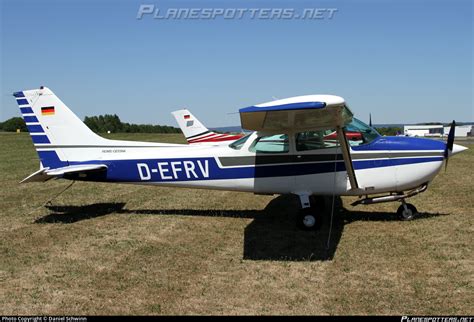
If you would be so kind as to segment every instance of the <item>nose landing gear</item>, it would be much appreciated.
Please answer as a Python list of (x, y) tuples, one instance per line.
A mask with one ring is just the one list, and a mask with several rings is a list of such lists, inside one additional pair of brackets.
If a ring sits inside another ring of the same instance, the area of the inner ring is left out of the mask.
[(418, 214), (416, 207), (412, 204), (408, 203), (407, 204), (403, 198), (402, 200), (402, 205), (398, 208), (397, 213), (398, 217), (402, 220), (406, 221), (411, 220)]
[(387, 195), (371, 197), (367, 196), (352, 203), (351, 205), (354, 206), (361, 204), (365, 204), (364, 205), (388, 202), (400, 201), (403, 204), (397, 209), (397, 214), (400, 219), (406, 221), (414, 219), (418, 213), (418, 212), (415, 206), (411, 204), (405, 202), (405, 199), (412, 197), (427, 190), (427, 183), (426, 183), (410, 191), (406, 192), (391, 193)]

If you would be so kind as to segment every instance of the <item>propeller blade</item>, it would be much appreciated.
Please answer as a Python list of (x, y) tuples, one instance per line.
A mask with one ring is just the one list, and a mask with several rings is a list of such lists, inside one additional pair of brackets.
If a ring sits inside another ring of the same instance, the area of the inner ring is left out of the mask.
[(446, 159), (445, 166), (445, 171), (447, 170), (448, 160), (450, 152), (452, 152), (453, 148), (454, 141), (455, 135), (455, 128), (456, 124), (454, 119), (451, 124), (450, 130), (448, 136), (445, 150), (444, 155), (445, 161)]

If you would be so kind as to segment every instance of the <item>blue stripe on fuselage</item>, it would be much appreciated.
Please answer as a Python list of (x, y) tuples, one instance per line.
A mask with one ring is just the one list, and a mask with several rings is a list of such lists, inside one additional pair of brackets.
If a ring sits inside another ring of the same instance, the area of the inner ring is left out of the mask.
[[(334, 163), (274, 165), (270, 166), (244, 167), (220, 168), (214, 158), (203, 158), (193, 159), (189, 159), (131, 160), (113, 161), (110, 163), (106, 163), (108, 166), (107, 179), (113, 181), (140, 181), (163, 182), (206, 180), (239, 179), (242, 178), (257, 178), (291, 176), (330, 172), (334, 171)], [(344, 171), (344, 162), (338, 162), (337, 167), (337, 171)]]
[(408, 137), (394, 137), (388, 136), (386, 137), (380, 137), (376, 139), (370, 143), (357, 146), (352, 146), (351, 149), (355, 151), (418, 151), (435, 150), (439, 150), (444, 151), (446, 146), (444, 142), (431, 139)]
[(56, 152), (57, 151), (38, 151), (38, 154), (41, 162), (44, 167), (47, 167), (53, 169), (67, 166), (69, 163), (66, 161), (61, 161), (58, 156)]
[[(108, 165), (107, 177), (107, 181), (122, 182), (175, 182), (205, 180), (239, 179), (248, 178), (262, 178), (307, 175), (325, 173), (332, 173), (334, 170), (334, 163), (330, 162), (259, 166), (220, 168), (214, 158), (188, 158), (184, 159), (166, 159), (144, 160), (126, 160), (75, 162), (68, 162), (72, 165), (77, 164), (99, 163)], [(415, 158), (381, 159), (354, 161), (354, 169), (358, 170), (429, 162), (442, 161), (443, 157), (421, 157)], [(345, 166), (343, 161), (338, 161), (336, 167), (338, 171), (345, 171)]]
[(360, 170), (374, 168), (394, 166), (413, 164), (423, 163), (428, 162), (443, 161), (443, 157), (421, 157), (417, 158), (403, 158), (383, 159), (379, 159), (359, 161), (354, 161), (355, 166), (355, 170)]

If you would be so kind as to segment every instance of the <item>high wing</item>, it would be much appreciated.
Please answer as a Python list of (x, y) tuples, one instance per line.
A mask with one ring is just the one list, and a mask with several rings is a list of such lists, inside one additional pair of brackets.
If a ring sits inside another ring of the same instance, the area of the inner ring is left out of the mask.
[(107, 169), (107, 166), (103, 164), (88, 164), (84, 165), (73, 165), (54, 169), (44, 168), (41, 169), (22, 180), (20, 183), (35, 182), (43, 182), (49, 180), (53, 178), (62, 177), (65, 175), (69, 175), (86, 176), (91, 173), (94, 172)]
[(269, 133), (298, 132), (315, 130), (336, 129), (337, 136), (340, 143), (344, 161), (347, 171), (352, 189), (358, 189), (358, 185), (350, 153), (350, 149), (344, 129), (345, 126), (352, 121), (353, 114), (347, 106), (343, 98), (331, 95), (307, 95), (278, 100), (244, 108), (239, 110), (242, 128), (249, 130), (258, 131)]
[(333, 129), (338, 126), (343, 127), (352, 121), (353, 114), (346, 105), (344, 99), (340, 97), (331, 95), (306, 95), (279, 100), (239, 109), (241, 120), (242, 128), (255, 131), (272, 132), (276, 133), (284, 131), (302, 131), (320, 129)]

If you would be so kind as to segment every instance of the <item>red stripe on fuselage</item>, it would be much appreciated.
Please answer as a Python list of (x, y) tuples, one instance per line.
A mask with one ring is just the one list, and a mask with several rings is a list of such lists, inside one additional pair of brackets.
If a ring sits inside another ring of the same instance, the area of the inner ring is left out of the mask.
[(208, 140), (206, 140), (206, 142), (210, 142), (227, 141), (234, 141), (241, 138), (243, 136), (236, 135), (234, 136), (220, 137), (216, 138), (212, 138)]
[(216, 136), (218, 134), (214, 133), (209, 133), (211, 134), (208, 134), (204, 136), (197, 138), (195, 138), (187, 141), (190, 143), (196, 142), (201, 140)]
[(212, 142), (232, 141), (236, 140), (242, 137), (242, 135), (236, 135), (220, 134), (214, 133), (210, 135), (200, 138), (187, 141), (192, 144), (193, 143)]

